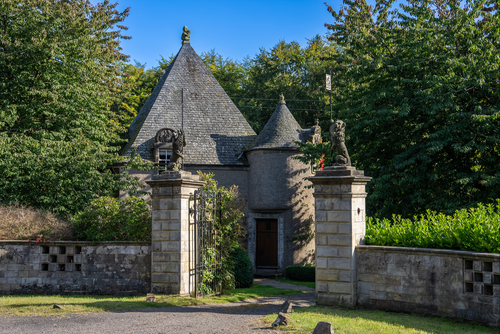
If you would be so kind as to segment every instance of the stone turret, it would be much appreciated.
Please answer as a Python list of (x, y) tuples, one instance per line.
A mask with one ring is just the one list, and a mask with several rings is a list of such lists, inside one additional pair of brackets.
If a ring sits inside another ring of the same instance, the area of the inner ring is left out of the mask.
[[(281, 94), (278, 106), (261, 132), (246, 154), (250, 166), (248, 203), (249, 215), (248, 227), (249, 233), (249, 253), (259, 273), (259, 255), (262, 251), (258, 235), (265, 232), (258, 232), (258, 221), (266, 219), (277, 219), (277, 271), (282, 271), (286, 266), (306, 260), (307, 252), (315, 244), (308, 242), (294, 242), (294, 236), (302, 234), (307, 241), (308, 227), (312, 221), (313, 211), (312, 205), (313, 199), (311, 190), (304, 187), (308, 182), (303, 179), (311, 175), (311, 167), (293, 158), (301, 153), (297, 142), (306, 142), (311, 132), (302, 130), (300, 126), (291, 113), (286, 104), (284, 97)], [(264, 259), (265, 264), (273, 263)], [(269, 249), (263, 252), (270, 253)]]

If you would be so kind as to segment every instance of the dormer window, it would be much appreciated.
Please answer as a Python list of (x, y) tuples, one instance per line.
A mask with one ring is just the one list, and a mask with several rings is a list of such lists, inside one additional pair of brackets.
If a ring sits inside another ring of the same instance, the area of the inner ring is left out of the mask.
[(172, 141), (174, 129), (164, 128), (157, 132), (155, 139), (155, 142), (152, 148), (153, 152), (153, 156), (155, 157), (155, 164), (162, 170), (166, 170), (167, 166), (170, 161), (172, 153)]
[(172, 151), (167, 150), (163, 149), (159, 149), (158, 152), (158, 162), (159, 166), (165, 166), (165, 170), (166, 168), (166, 167), (170, 161)]

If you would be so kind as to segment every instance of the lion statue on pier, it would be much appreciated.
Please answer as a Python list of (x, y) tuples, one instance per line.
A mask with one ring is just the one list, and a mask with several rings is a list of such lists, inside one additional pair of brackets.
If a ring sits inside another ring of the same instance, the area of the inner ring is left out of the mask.
[[(331, 124), (329, 130), (331, 142), (332, 143), (331, 148), (332, 153), (331, 164), (335, 166), (351, 166), (351, 161), (345, 143), (345, 131), (346, 123), (341, 120), (336, 120), (335, 122), (331, 119)], [(337, 155), (335, 156), (334, 151)]]

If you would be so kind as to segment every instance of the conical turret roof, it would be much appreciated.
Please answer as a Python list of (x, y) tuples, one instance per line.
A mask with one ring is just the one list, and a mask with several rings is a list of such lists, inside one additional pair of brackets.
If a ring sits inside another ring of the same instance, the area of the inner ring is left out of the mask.
[(300, 147), (294, 142), (306, 142), (306, 135), (287, 107), (282, 94), (280, 98), (280, 103), (255, 141), (249, 150), (283, 148), (296, 148)]
[(157, 131), (163, 128), (180, 129), (182, 125), (182, 105), (179, 100), (183, 91), (184, 127), (187, 143), (184, 149), (185, 159), (184, 164), (237, 165), (245, 164), (239, 158), (244, 149), (250, 145), (255, 139), (256, 135), (244, 117), (188, 42), (182, 45), (180, 50), (129, 128), (129, 141), (122, 150), (122, 155), (129, 156), (135, 148), (143, 159), (154, 160), (152, 149)]

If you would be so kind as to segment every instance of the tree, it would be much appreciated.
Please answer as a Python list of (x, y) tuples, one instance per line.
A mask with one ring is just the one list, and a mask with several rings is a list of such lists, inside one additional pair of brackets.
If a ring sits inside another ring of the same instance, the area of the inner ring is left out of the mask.
[(115, 115), (109, 110), (116, 97), (120, 82), (120, 63), (128, 59), (121, 51), (119, 40), (126, 37), (120, 33), (126, 28), (120, 25), (128, 14), (128, 9), (119, 13), (108, 1), (94, 6), (83, 0), (45, 0), (23, 1), (5, 0), (0, 3), (0, 201), (6, 203), (17, 202), (69, 215), (83, 209), (95, 197), (114, 194), (118, 190), (135, 189), (136, 183), (126, 175), (113, 174), (107, 167), (122, 160), (117, 153), (120, 142), (118, 134), (122, 130)]
[(202, 60), (212, 73), (224, 90), (236, 103), (242, 97), (243, 91), (243, 86), (246, 79), (246, 69), (243, 63), (227, 58), (225, 58), (221, 55), (215, 52), (215, 50), (211, 50), (210, 52), (204, 52), (200, 55)]
[(500, 196), (500, 126), (500, 93), (498, 75), (500, 64), (499, 44), (500, 34), (500, 14), (494, 0), (459, 1), (451, 0), (414, 0), (401, 4), (400, 8), (393, 8), (394, 1), (377, 0), (375, 7), (367, 5), (366, 0), (346, 1), (338, 12), (329, 7), (335, 23), (326, 25), (331, 31), (330, 39), (343, 50), (335, 59), (339, 65), (335, 70), (336, 109), (347, 124), (348, 143), (353, 163), (374, 178), (369, 185), (368, 208), (370, 213), (385, 217), (395, 214), (406, 216), (424, 212), (428, 209), (450, 213), (458, 209), (474, 206), (477, 202), (491, 202)]
[(315, 124), (315, 118), (319, 117), (322, 121), (321, 125), (327, 128), (329, 120), (328, 95), (325, 89), (325, 74), (329, 73), (331, 67), (335, 64), (331, 57), (338, 52), (333, 43), (326, 41), (321, 36), (317, 36), (309, 40), (307, 46), (303, 48), (296, 42), (287, 43), (282, 41), (269, 51), (263, 49), (252, 59), (246, 59), (245, 65), (247, 69), (247, 78), (243, 83), (243, 100), (237, 101), (237, 105), (256, 132), (260, 132), (277, 106), (279, 95), (283, 93), (288, 107), (301, 126), (305, 127)]

